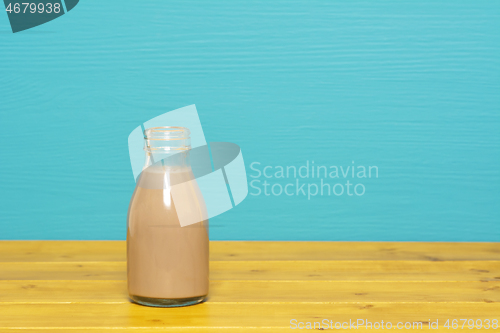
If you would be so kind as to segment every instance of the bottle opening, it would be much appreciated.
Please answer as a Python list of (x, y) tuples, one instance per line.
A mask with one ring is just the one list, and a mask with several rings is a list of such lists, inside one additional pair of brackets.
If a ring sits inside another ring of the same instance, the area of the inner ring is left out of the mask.
[(145, 145), (144, 150), (151, 152), (160, 151), (179, 151), (188, 150), (191, 148), (190, 141), (190, 131), (188, 128), (175, 126), (164, 126), (160, 127), (153, 127), (144, 130)]

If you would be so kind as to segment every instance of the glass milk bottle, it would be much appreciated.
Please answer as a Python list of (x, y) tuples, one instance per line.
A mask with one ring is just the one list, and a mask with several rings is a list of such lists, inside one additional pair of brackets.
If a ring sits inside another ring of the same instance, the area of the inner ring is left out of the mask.
[[(204, 200), (194, 178), (189, 161), (190, 139), (190, 130), (182, 127), (155, 127), (144, 130), (145, 146), (145, 165), (136, 185), (129, 207), (127, 223), (127, 277), (129, 297), (134, 302), (144, 305), (160, 307), (175, 307), (195, 304), (203, 301), (208, 293), (209, 249), (208, 222)], [(176, 206), (180, 209), (186, 210), (200, 222), (181, 227)], [(188, 189), (172, 197), (171, 188), (179, 183), (189, 184)]]

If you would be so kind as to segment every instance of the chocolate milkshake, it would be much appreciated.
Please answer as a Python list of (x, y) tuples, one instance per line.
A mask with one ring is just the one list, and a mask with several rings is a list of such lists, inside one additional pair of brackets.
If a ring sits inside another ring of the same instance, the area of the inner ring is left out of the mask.
[[(144, 305), (166, 307), (189, 305), (203, 301), (208, 293), (208, 263), (209, 249), (208, 222), (205, 204), (188, 163), (189, 131), (184, 128), (168, 128), (147, 129), (145, 133), (146, 166), (139, 177), (129, 206), (127, 238), (127, 271), (129, 296), (133, 301)], [(176, 209), (176, 201), (178, 207), (189, 210), (191, 216), (199, 216), (196, 223), (181, 227)], [(188, 190), (175, 195), (175, 200), (171, 193), (171, 187), (182, 183), (189, 184)]]

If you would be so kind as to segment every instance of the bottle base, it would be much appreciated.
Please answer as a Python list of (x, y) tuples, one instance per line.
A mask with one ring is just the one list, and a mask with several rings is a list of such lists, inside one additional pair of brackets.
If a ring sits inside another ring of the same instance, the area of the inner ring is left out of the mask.
[(197, 304), (202, 302), (206, 299), (207, 295), (185, 298), (176, 298), (172, 299), (154, 298), (133, 295), (129, 295), (129, 298), (135, 303), (142, 305), (154, 307), (179, 307), (192, 305)]

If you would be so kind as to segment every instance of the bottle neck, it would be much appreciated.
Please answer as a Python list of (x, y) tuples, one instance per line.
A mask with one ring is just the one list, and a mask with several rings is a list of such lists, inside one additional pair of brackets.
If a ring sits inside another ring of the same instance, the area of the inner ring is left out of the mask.
[(144, 148), (146, 155), (144, 169), (148, 167), (161, 168), (181, 167), (189, 165), (189, 151), (191, 148), (190, 144), (189, 129), (182, 127), (152, 127), (154, 128), (149, 128), (144, 131)]

